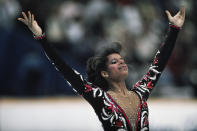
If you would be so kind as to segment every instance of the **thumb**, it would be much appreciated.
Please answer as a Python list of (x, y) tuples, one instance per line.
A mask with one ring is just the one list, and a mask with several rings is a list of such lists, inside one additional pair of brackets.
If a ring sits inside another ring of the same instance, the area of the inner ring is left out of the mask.
[(34, 20), (33, 23), (32, 23), (35, 28), (38, 27), (39, 27), (39, 26), (36, 20)]
[(33, 22), (34, 25), (38, 25), (37, 21), (35, 19)]
[(167, 14), (169, 22), (172, 18), (172, 17), (169, 11), (167, 10), (164, 12)]

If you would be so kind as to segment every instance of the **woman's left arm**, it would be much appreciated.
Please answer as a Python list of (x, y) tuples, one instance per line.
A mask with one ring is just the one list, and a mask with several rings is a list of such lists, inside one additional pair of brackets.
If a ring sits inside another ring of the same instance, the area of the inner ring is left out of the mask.
[(184, 23), (185, 17), (185, 10), (184, 6), (182, 6), (180, 11), (173, 17), (171, 15), (169, 11), (166, 11), (167, 16), (170, 23), (169, 26), (169, 28), (166, 39), (165, 40), (162, 44), (160, 48), (157, 52), (151, 65), (148, 71), (140, 81), (138, 81), (134, 87), (134, 90), (144, 98), (147, 100), (151, 91), (156, 84), (162, 72), (167, 64), (170, 57), (176, 41), (176, 39), (178, 35), (179, 30), (181, 29)]

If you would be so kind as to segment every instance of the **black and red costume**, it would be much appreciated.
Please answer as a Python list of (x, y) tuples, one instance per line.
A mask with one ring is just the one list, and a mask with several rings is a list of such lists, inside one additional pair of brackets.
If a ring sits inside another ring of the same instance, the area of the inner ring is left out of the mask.
[[(133, 129), (130, 122), (127, 117), (124, 111), (107, 92), (103, 91), (102, 89), (91, 83), (82, 78), (82, 76), (78, 72), (67, 65), (59, 56), (55, 51), (54, 48), (45, 42), (40, 42), (47, 56), (55, 66), (57, 70), (61, 72), (64, 77), (67, 81), (73, 88), (75, 90), (86, 99), (93, 108), (97, 115), (103, 126), (104, 130), (109, 131), (130, 131)], [(140, 101), (140, 103), (136, 120), (136, 130), (149, 130), (148, 113), (148, 107), (146, 102), (152, 90), (155, 86), (163, 70), (167, 63), (175, 44), (176, 39), (179, 31), (179, 28), (173, 25), (170, 25), (167, 35), (159, 50), (158, 50), (152, 63), (147, 73), (143, 76), (141, 80), (136, 83), (130, 91), (131, 91), (137, 94)]]

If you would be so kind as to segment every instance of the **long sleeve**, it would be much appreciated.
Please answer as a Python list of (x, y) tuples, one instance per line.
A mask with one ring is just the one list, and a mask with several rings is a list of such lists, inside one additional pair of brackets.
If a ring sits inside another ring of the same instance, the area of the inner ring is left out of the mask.
[(124, 130), (130, 129), (129, 124), (125, 115), (123, 111), (115, 104), (110, 96), (104, 91), (102, 89), (83, 79), (80, 74), (75, 71), (75, 70), (71, 68), (61, 59), (52, 46), (42, 40), (41, 39), (41, 44), (46, 54), (49, 59), (62, 74), (66, 80), (70, 83), (75, 90), (80, 94), (91, 104), (95, 111), (98, 116), (99, 119), (102, 123), (104, 130), (111, 130), (126, 129)]
[(135, 84), (133, 89), (132, 90), (136, 91), (140, 96), (146, 100), (147, 100), (152, 90), (155, 86), (162, 72), (167, 64), (170, 57), (172, 53), (178, 34), (178, 33), (180, 29), (177, 27), (173, 25), (171, 25), (170, 24), (169, 29), (164, 42), (161, 44), (160, 48), (157, 52), (152, 63), (149, 68), (148, 72), (144, 75), (142, 79)]
[(58, 55), (54, 48), (51, 44), (47, 43), (45, 39), (44, 39), (40, 40), (40, 41), (46, 55), (48, 58), (59, 72), (60, 72), (67, 81), (70, 86), (72, 86), (80, 95), (83, 92), (84, 88), (84, 81), (81, 75), (77, 71), (73, 69), (64, 62), (62, 58)]

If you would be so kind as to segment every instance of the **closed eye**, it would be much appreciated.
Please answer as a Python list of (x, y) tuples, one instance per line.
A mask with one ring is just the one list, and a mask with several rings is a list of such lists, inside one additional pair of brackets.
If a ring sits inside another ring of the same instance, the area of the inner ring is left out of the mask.
[(116, 64), (117, 62), (117, 60), (116, 59), (112, 59), (111, 64)]
[(119, 59), (122, 60), (123, 63), (125, 63), (125, 60), (122, 58)]
[(120, 58), (119, 60), (115, 58), (111, 60), (111, 64), (115, 64), (119, 61), (122, 61), (122, 63), (126, 63), (125, 62), (123, 58)]

